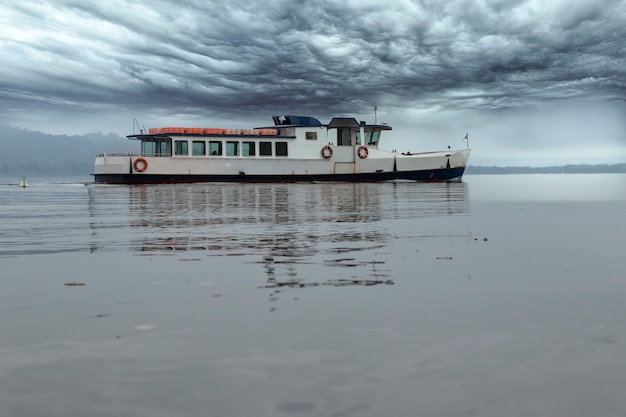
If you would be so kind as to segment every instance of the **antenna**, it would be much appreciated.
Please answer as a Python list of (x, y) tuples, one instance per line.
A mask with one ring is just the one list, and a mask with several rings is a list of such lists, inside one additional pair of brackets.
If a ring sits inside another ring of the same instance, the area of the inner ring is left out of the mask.
[(375, 125), (377, 125), (377, 111), (378, 109), (376, 104), (374, 107), (375, 121)]
[(145, 127), (144, 125), (143, 130), (140, 126), (136, 118), (134, 119), (133, 120), (133, 136), (135, 133), (135, 125), (141, 134), (142, 134), (146, 131)]

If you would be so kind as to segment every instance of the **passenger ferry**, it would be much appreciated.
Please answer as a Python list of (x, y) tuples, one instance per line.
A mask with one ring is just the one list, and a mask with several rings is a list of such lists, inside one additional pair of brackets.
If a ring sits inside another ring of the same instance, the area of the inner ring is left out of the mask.
[(99, 154), (96, 158), (93, 176), (96, 183), (125, 184), (214, 182), (289, 182), (312, 181), (377, 181), (400, 180), (433, 181), (459, 181), (464, 173), (470, 153), (469, 145), (467, 149), (412, 153), (380, 150), (379, 143), (383, 132), (393, 130), (388, 124), (371, 124), (351, 118), (335, 117), (326, 125), (311, 116), (273, 116), (274, 126), (245, 129), (164, 127), (149, 129), (147, 133), (141, 130), (139, 134), (127, 135), (128, 139), (140, 141), (141, 154)]

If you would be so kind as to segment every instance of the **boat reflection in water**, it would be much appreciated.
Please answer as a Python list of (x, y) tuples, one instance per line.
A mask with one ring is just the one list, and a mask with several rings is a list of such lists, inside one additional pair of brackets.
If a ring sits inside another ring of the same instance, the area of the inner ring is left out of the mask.
[[(134, 254), (145, 256), (178, 256), (180, 260), (205, 260), (209, 257), (236, 257), (232, 262), (261, 265), (266, 281), (256, 285), (265, 288), (302, 288), (316, 286), (365, 286), (394, 284), (387, 260), (395, 242), (408, 236), (412, 239), (426, 238), (432, 234), (427, 225), (434, 219), (465, 214), (469, 208), (467, 183), (441, 183), (388, 182), (381, 183), (235, 184), (184, 184), (119, 186), (95, 185), (89, 189), (94, 246), (102, 250), (115, 245), (127, 245)], [(450, 226), (449, 234), (467, 233)]]

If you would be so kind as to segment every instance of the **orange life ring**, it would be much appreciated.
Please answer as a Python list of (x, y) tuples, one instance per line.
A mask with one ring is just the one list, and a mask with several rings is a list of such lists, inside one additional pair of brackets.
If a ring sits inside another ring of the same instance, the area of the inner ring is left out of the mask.
[(368, 157), (368, 152), (369, 154), (368, 148), (364, 146), (360, 146), (358, 149), (357, 153), (359, 157), (359, 158), (364, 159)]
[(136, 172), (144, 172), (147, 168), (148, 167), (148, 163), (146, 159), (141, 157), (134, 160), (133, 166)]
[(321, 153), (324, 159), (328, 159), (332, 157), (333, 153), (333, 150), (331, 146), (327, 145), (326, 145), (322, 148)]

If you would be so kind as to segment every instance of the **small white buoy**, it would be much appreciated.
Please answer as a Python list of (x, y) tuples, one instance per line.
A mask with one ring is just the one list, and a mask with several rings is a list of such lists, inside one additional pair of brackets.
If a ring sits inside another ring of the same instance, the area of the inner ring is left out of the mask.
[(24, 188), (28, 187), (28, 185), (25, 179), (25, 177), (22, 177), (22, 179), (20, 183), (19, 182), (19, 187)]

